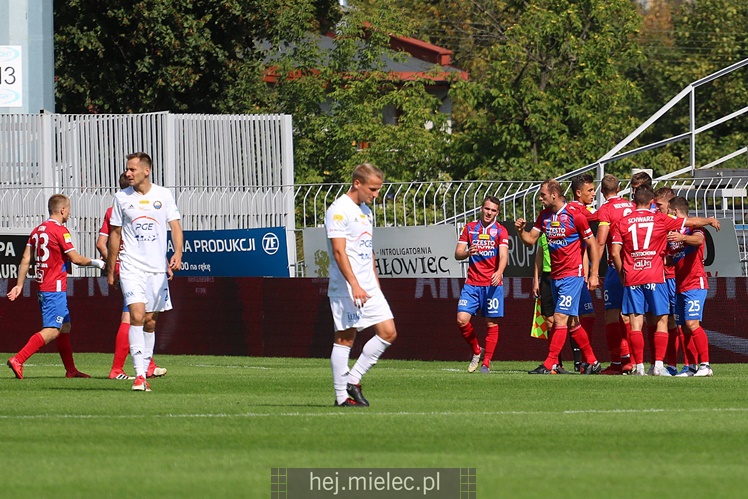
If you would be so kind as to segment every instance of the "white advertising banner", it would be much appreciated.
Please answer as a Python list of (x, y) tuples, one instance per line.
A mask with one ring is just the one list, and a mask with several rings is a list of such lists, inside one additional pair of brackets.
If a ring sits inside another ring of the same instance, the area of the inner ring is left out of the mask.
[(23, 106), (23, 94), (22, 47), (19, 45), (0, 45), (0, 108), (6, 107), (13, 108)]
[[(382, 278), (443, 277), (464, 277), (462, 266), (454, 257), (454, 252), (457, 242), (457, 233), (454, 225), (437, 225), (439, 226), (394, 227), (375, 228), (373, 240), (378, 275)], [(307, 277), (328, 277), (330, 264), (325, 229), (321, 227), (303, 229), (303, 243)]]

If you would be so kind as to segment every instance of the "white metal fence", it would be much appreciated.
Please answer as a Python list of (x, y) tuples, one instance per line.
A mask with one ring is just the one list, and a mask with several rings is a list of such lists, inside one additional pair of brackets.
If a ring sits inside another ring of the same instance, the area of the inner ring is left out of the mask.
[[(293, 165), (291, 117), (287, 115), (187, 115), (154, 113), (136, 115), (67, 115), (49, 114), (27, 115), (18, 114), (0, 115), (0, 230), (27, 233), (46, 218), (46, 201), (51, 194), (61, 192), (71, 197), (73, 215), (68, 225), (75, 235), (79, 252), (91, 256), (95, 255), (95, 243), (103, 215), (117, 189), (119, 174), (124, 171), (127, 153), (146, 151), (153, 159), (152, 181), (172, 189), (183, 216), (183, 227), (187, 230), (204, 230), (285, 226), (290, 239), (294, 239)], [(295, 266), (295, 244), (289, 244), (289, 260)]]

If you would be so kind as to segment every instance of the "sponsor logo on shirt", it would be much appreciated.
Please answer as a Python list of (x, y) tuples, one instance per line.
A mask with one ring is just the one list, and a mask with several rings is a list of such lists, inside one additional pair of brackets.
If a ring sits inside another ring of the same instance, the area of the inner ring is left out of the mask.
[(344, 218), (342, 214), (334, 214), (333, 217), (333, 221), (336, 222), (342, 222)]
[(73, 241), (72, 240), (70, 233), (65, 233), (63, 236), (65, 243), (69, 244)]
[(153, 205), (156, 210), (158, 210), (162, 208), (162, 202), (158, 200), (157, 200), (153, 202)]

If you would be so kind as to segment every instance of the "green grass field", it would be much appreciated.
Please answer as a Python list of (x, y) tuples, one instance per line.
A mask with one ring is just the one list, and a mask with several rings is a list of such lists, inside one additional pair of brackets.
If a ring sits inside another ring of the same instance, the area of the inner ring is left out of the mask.
[(748, 431), (747, 365), (716, 365), (714, 379), (586, 376), (530, 376), (525, 373), (538, 363), (497, 363), (491, 376), (464, 373), (467, 363), (382, 360), (364, 380), (364, 391), (372, 408), (334, 408), (328, 359), (302, 359), (160, 355), (159, 364), (169, 369), (168, 376), (152, 381), (152, 393), (132, 393), (129, 382), (105, 379), (112, 356), (101, 354), (76, 354), (77, 367), (95, 377), (91, 379), (66, 379), (57, 354), (37, 354), (25, 365), (25, 380), (16, 380), (6, 366), (0, 373), (0, 497), (23, 497), (270, 497), (270, 475), (272, 467), (411, 468), (477, 468), (477, 498), (524, 497), (562, 498), (579, 496), (630, 497), (741, 496), (745, 493)]

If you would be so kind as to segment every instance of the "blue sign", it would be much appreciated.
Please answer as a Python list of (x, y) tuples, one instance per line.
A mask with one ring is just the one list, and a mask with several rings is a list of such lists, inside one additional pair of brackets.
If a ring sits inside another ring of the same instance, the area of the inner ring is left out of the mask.
[[(182, 261), (182, 269), (175, 275), (180, 276), (252, 277), (290, 277), (289, 269), (285, 228), (277, 227), (273, 228), (194, 231), (184, 231), (184, 243)], [(170, 237), (167, 252), (169, 259), (173, 253), (173, 244)]]

